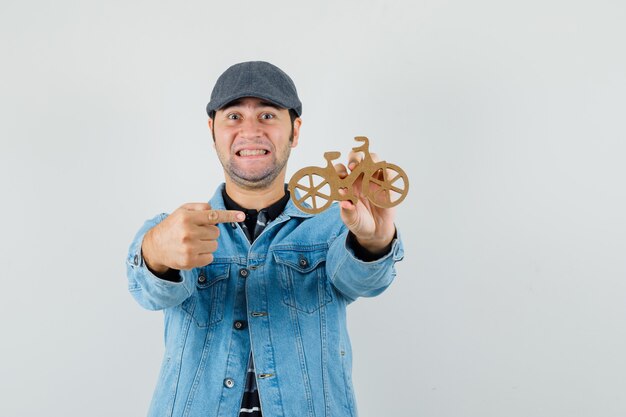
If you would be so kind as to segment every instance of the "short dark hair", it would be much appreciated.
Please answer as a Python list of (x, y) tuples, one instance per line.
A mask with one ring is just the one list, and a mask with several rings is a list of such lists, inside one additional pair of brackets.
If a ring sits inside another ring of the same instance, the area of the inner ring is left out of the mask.
[(298, 117), (298, 116), (295, 110), (293, 109), (289, 109), (289, 111), (290, 119), (293, 126), (294, 122)]

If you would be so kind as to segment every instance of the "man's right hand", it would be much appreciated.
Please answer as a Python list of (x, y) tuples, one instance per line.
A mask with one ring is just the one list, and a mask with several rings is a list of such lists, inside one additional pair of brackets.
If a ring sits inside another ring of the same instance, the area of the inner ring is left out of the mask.
[(218, 223), (240, 222), (245, 219), (245, 215), (242, 211), (226, 210), (212, 210), (209, 203), (187, 203), (177, 209), (156, 226), (148, 231), (144, 237), (142, 244), (142, 253), (145, 263), (151, 271), (158, 275), (164, 274), (170, 269), (184, 270), (207, 265), (213, 261), (213, 253), (217, 250), (219, 233)]

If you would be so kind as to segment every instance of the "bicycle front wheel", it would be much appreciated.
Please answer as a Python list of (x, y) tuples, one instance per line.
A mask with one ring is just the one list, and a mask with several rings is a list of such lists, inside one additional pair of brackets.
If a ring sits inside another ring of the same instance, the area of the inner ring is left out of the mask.
[(363, 192), (370, 202), (378, 207), (389, 208), (397, 205), (402, 202), (408, 193), (409, 184), (407, 175), (399, 166), (385, 162), (380, 162), (375, 165), (375, 171), (363, 179)]

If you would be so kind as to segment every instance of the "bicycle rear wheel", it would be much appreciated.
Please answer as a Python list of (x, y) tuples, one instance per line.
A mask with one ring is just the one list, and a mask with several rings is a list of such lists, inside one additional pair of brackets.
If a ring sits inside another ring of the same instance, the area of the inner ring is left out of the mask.
[(304, 168), (296, 172), (291, 179), (288, 186), (292, 200), (296, 206), (305, 213), (316, 214), (325, 210), (331, 205), (333, 200), (331, 187), (322, 170), (318, 168)]

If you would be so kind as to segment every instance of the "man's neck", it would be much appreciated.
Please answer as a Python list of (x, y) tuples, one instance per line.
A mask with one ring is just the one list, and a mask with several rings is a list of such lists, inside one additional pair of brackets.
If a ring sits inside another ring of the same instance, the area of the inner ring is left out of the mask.
[(283, 182), (276, 181), (269, 187), (265, 189), (245, 189), (235, 184), (231, 181), (227, 180), (225, 185), (228, 196), (243, 208), (259, 210), (270, 206), (282, 198), (285, 194), (285, 190)]

